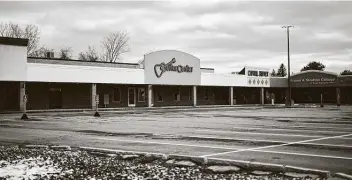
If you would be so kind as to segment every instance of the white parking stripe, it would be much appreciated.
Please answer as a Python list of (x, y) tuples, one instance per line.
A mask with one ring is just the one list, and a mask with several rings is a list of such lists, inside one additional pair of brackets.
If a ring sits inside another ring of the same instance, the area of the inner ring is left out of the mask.
[(291, 129), (277, 128), (271, 129), (273, 128), (260, 128), (244, 127), (233, 127), (234, 129), (238, 129), (255, 130), (260, 130), (277, 131), (304, 131), (309, 132), (326, 133), (340, 133), (347, 134), (345, 133), (350, 133), (352, 132), (340, 131), (324, 131), (318, 130), (320, 131), (313, 130), (297, 129)]
[(239, 152), (248, 151), (258, 150), (263, 149), (277, 147), (285, 146), (290, 145), (296, 144), (307, 143), (309, 142), (322, 140), (331, 139), (335, 138), (348, 136), (352, 135), (352, 134), (347, 134), (343, 135), (337, 136), (326, 137), (314, 139), (307, 140), (294, 142), (287, 143), (283, 144), (275, 145), (265, 146), (254, 148), (245, 149), (232, 151), (225, 152), (219, 153), (217, 153), (206, 155), (201, 156), (204, 157), (214, 156), (226, 154)]
[(226, 131), (210, 130), (195, 130), (197, 131), (206, 132), (223, 133), (240, 134), (253, 134), (262, 135), (279, 136), (284, 136), (301, 137), (326, 137), (328, 136), (313, 135), (309, 135), (293, 134), (285, 134), (271, 133), (267, 133), (251, 132), (246, 132), (230, 131)]
[[(290, 126), (286, 128), (305, 128), (320, 129), (331, 129), (344, 130), (348, 130), (352, 131), (352, 128), (340, 127), (334, 127), (328, 126), (330, 127), (325, 126), (321, 126), (317, 127), (313, 126)], [(316, 123), (311, 123), (314, 124)], [(309, 124), (311, 124), (310, 122)]]
[[(207, 140), (207, 139), (211, 140), (218, 139), (219, 141), (223, 140), (244, 141), (259, 142), (276, 143), (280, 143), (284, 144), (287, 143), (291, 143), (288, 141), (282, 141), (259, 139), (250, 139), (238, 138), (213, 136), (182, 136), (181, 134), (181, 137), (186, 138), (196, 138), (203, 139)], [(331, 144), (310, 143), (300, 143), (298, 144), (315, 145), (323, 146), (340, 147), (352, 147), (352, 146), (341, 145)], [(352, 138), (339, 137), (335, 139), (341, 139), (352, 140)], [(324, 137), (328, 137), (326, 136), (321, 136)]]
[[(181, 146), (194, 147), (198, 147), (215, 149), (234, 150), (236, 150), (237, 149), (233, 147), (217, 146), (198, 145), (192, 144), (173, 143), (162, 142), (152, 141), (128, 140), (124, 139), (100, 138), (102, 137), (100, 137), (94, 137), (94, 139), (107, 140), (111, 141), (128, 142), (132, 143), (151, 144), (167, 145), (174, 146)], [(344, 148), (351, 148), (352, 150), (352, 146), (339, 145), (327, 144), (309, 143), (296, 143), (298, 144), (309, 145), (313, 145), (329, 147)]]
[(322, 155), (310, 154), (302, 153), (286, 152), (279, 151), (263, 150), (250, 150), (248, 151), (261, 152), (267, 153), (284, 154), (289, 155), (306, 156), (317, 157), (328, 158), (339, 159), (352, 160), (352, 157), (344, 157), (336, 156)]

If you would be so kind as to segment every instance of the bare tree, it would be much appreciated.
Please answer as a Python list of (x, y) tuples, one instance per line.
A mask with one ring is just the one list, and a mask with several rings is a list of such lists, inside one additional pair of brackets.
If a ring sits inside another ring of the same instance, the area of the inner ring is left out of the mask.
[(30, 54), (29, 57), (37, 57), (46, 58), (48, 52), (54, 52), (54, 49), (51, 49), (44, 46), (40, 47), (42, 48), (37, 49)]
[(103, 57), (102, 57), (104, 61), (113, 62), (115, 62), (121, 59), (121, 55), (125, 53), (130, 51), (130, 49), (128, 45), (128, 42), (130, 38), (128, 33), (124, 31), (115, 31), (117, 32), (113, 32), (106, 36), (104, 38), (102, 42), (103, 53)]
[(38, 47), (39, 42), (40, 38), (40, 32), (38, 27), (30, 24), (25, 27), (23, 35), (24, 38), (29, 39), (29, 42), (27, 48), (27, 55), (28, 55), (37, 49)]
[(90, 46), (88, 46), (88, 50), (85, 52), (80, 52), (79, 55), (78, 59), (80, 60), (87, 61), (98, 61), (99, 59), (98, 53), (97, 52), (94, 47)]
[(1, 23), (0, 26), (0, 36), (6, 37), (19, 38), (25, 38), (29, 40), (27, 48), (27, 55), (32, 56), (31, 53), (33, 53), (37, 49), (40, 37), (40, 32), (38, 27), (34, 25), (29, 24), (24, 27), (26, 28), (22, 28), (19, 24), (15, 24), (10, 22), (8, 23)]
[(72, 53), (73, 51), (71, 47), (63, 47), (65, 48), (61, 48), (59, 52), (59, 58), (61, 59), (70, 60), (72, 57)]

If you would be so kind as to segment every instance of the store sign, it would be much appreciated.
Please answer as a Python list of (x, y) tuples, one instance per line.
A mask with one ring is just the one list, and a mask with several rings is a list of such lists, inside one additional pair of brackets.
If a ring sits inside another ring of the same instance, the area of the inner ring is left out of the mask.
[(191, 67), (188, 65), (182, 66), (184, 65), (174, 65), (172, 64), (176, 63), (176, 58), (172, 58), (172, 60), (170, 62), (166, 63), (155, 64), (154, 69), (154, 70), (156, 77), (160, 78), (165, 72), (169, 71), (178, 72), (176, 73), (181, 73), (185, 72), (188, 73), (192, 73), (193, 69), (193, 67)]
[(302, 72), (302, 73), (292, 76), (290, 82), (291, 80), (291, 85), (294, 87), (327, 87), (336, 86), (338, 83), (338, 76), (330, 73), (322, 72)]
[(160, 50), (145, 55), (143, 63), (144, 71), (145, 84), (156, 85), (200, 85), (201, 81), (201, 77), (200, 60), (196, 57), (190, 54), (183, 52), (175, 50)]
[(297, 79), (291, 80), (291, 82), (296, 83), (305, 83), (313, 85), (328, 84), (335, 84), (336, 82), (336, 78), (303, 78), (301, 79)]

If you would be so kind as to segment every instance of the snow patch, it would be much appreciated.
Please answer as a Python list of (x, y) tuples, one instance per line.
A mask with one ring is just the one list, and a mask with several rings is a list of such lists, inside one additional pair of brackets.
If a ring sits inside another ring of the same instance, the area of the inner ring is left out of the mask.
[(53, 162), (51, 159), (44, 160), (41, 156), (36, 158), (31, 158), (15, 161), (10, 162), (2, 160), (0, 162), (0, 178), (3, 178), (15, 180), (20, 179), (18, 180), (27, 179), (35, 179), (35, 178), (47, 176), (47, 177), (56, 176), (61, 174), (62, 176), (62, 169), (57, 167)]

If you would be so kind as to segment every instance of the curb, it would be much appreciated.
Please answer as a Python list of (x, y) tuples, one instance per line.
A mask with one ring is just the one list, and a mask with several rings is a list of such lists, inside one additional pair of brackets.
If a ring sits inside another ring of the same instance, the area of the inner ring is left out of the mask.
[(168, 154), (168, 160), (174, 159), (177, 160), (186, 160), (191, 161), (199, 165), (204, 165), (208, 164), (208, 161), (206, 157), (191, 156), (181, 155), (170, 154), (169, 156)]
[(288, 165), (286, 166), (285, 167), (285, 172), (292, 172), (303, 173), (316, 174), (325, 178), (329, 178), (330, 176), (330, 172), (328, 171), (321, 170), (315, 169), (305, 168), (293, 166)]
[[(268, 171), (278, 173), (300, 173), (317, 175), (326, 178), (330, 178), (330, 172), (322, 170), (299, 167), (287, 165), (266, 163), (258, 162), (254, 162), (238, 160), (225, 159), (215, 158), (211, 158), (195, 156), (181, 155), (171, 154), (169, 155), (161, 153), (155, 153), (136, 151), (130, 151), (109, 149), (79, 146), (77, 149), (91, 153), (108, 154), (111, 158), (110, 154), (125, 155), (137, 155), (155, 158), (156, 159), (161, 159), (165, 161), (174, 159), (175, 160), (184, 160), (193, 162), (199, 165), (205, 165), (210, 166), (214, 165), (227, 166), (236, 166), (246, 170), (253, 171)], [(43, 149), (66, 150), (71, 150), (72, 147), (63, 145), (57, 146), (37, 145), (25, 145), (24, 148), (37, 149)], [(352, 180), (352, 176), (347, 174), (341, 173), (335, 173), (334, 176), (347, 179)]]
[(71, 147), (70, 146), (62, 145), (57, 145), (55, 146), (50, 146), (51, 149), (56, 150), (62, 150), (71, 151)]
[(249, 169), (249, 163), (250, 163), (249, 161), (233, 160), (229, 160), (217, 158), (209, 158), (208, 161), (208, 165), (220, 165), (233, 166), (237, 166), (245, 169)]
[(45, 145), (24, 145), (25, 148), (34, 149), (49, 149), (49, 146)]
[(343, 173), (335, 173), (334, 176), (336, 177), (343, 178), (348, 180), (352, 180), (352, 175), (347, 174)]
[(165, 154), (159, 153), (151, 153), (147, 152), (133, 151), (115, 150), (109, 149), (100, 148), (88, 147), (83, 147), (81, 146), (77, 149), (82, 150), (89, 152), (96, 152), (112, 154), (120, 154), (125, 155), (130, 154), (135, 155), (150, 156), (159, 159), (167, 160), (168, 158), (169, 157)]
[(237, 166), (248, 170), (255, 171), (253, 170), (268, 171), (282, 173), (289, 172), (302, 173), (318, 175), (325, 178), (330, 178), (330, 172), (322, 170), (316, 169), (305, 168), (287, 165), (276, 164), (256, 162), (245, 161), (214, 158), (209, 158), (196, 156), (178, 155), (172, 154), (168, 155), (164, 154), (144, 152), (132, 151), (115, 150), (98, 148), (86, 147), (79, 147), (79, 149), (89, 151), (96, 151), (108, 153), (113, 153), (130, 154), (147, 155), (145, 154), (160, 155), (155, 158), (166, 160), (176, 159), (174, 160), (186, 160), (191, 161), (199, 165), (218, 165)]
[(284, 165), (276, 164), (267, 163), (255, 162), (250, 162), (249, 165), (249, 169), (252, 170), (258, 170), (258, 169), (263, 171), (280, 172), (285, 172), (285, 167)]

